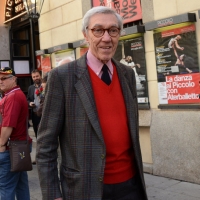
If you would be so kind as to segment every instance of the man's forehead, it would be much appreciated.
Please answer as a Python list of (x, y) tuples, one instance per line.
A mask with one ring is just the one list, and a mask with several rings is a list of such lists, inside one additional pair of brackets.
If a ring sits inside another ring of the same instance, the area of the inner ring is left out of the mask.
[(36, 72), (32, 73), (32, 76), (40, 75), (40, 73), (39, 72)]
[[(89, 23), (89, 25), (96, 26), (104, 26), (106, 25), (109, 26), (107, 25), (112, 26), (118, 26), (118, 22), (117, 17), (113, 14), (108, 13), (110, 14), (98, 13), (92, 16), (91, 17)], [(104, 19), (106, 18), (107, 20)]]

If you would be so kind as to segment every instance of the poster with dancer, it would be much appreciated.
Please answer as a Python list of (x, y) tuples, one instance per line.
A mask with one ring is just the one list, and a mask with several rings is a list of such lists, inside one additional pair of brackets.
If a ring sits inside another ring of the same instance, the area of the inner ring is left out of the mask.
[(132, 38), (119, 41), (118, 46), (116, 52), (114, 56), (115, 59), (128, 66), (134, 70), (136, 79), (137, 94), (138, 98), (138, 103), (148, 103), (148, 94), (147, 85), (146, 68), (145, 55), (144, 44), (144, 40), (142, 36), (140, 37)]
[(200, 102), (199, 96), (200, 92), (199, 82), (200, 78), (198, 61), (197, 47), (195, 25), (191, 23), (189, 25), (188, 23), (173, 29), (162, 29), (154, 32), (155, 57), (156, 61), (157, 76), (158, 80), (159, 102), (161, 104), (180, 104), (195, 103)]

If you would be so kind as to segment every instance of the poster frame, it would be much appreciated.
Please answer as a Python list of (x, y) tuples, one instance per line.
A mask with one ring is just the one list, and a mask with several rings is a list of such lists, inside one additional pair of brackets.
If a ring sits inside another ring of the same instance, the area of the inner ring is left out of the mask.
[[(161, 109), (200, 109), (200, 104), (196, 103), (185, 103), (181, 104), (183, 103), (171, 104), (160, 104), (159, 102), (158, 108)], [(185, 21), (180, 23), (179, 23), (167, 26), (159, 27), (152, 30), (155, 32), (162, 32), (159, 30), (165, 29), (167, 30), (174, 29), (174, 26), (172, 25), (176, 25), (177, 26), (185, 23)], [(197, 32), (195, 29), (195, 34), (197, 34)], [(196, 24), (194, 22), (196, 21), (193, 21), (194, 25)], [(195, 13), (191, 13), (189, 14), (193, 14)], [(192, 21), (188, 21), (186, 22), (190, 22)], [(172, 28), (169, 27), (171, 26)], [(157, 82), (158, 84), (158, 79)], [(146, 29), (146, 26), (145, 27)]]
[[(136, 25), (135, 26), (127, 27), (129, 28), (124, 28), (122, 32), (121, 31), (121, 35), (119, 41), (123, 40), (127, 40), (139, 37), (144, 37), (145, 29), (145, 27), (144, 26)], [(147, 67), (146, 70), (146, 84), (147, 84), (146, 86), (148, 102), (144, 103), (138, 103), (138, 106), (139, 110), (149, 110), (150, 108), (149, 96), (148, 89), (147, 71)], [(144, 50), (144, 57), (145, 55), (145, 48)]]
[(0, 60), (0, 69), (2, 67), (1, 63), (3, 62), (8, 63), (8, 66), (10, 66), (10, 60)]

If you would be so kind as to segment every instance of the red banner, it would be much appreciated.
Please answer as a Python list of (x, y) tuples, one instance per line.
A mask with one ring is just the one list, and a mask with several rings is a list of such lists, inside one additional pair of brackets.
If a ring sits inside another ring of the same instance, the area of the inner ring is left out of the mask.
[(193, 31), (195, 31), (195, 26), (193, 23), (192, 25), (186, 26), (180, 28), (172, 29), (167, 31), (163, 31), (161, 34), (162, 38), (165, 37), (167, 37), (181, 34)]
[(45, 73), (46, 73), (51, 70), (51, 65), (50, 56), (45, 56), (47, 57), (43, 57), (42, 60), (41, 64), (42, 68), (42, 72)]
[(98, 6), (106, 6), (115, 9), (117, 13), (121, 15), (124, 21), (123, 22), (124, 24), (135, 21), (142, 19), (142, 12), (140, 2), (140, 0), (93, 0), (93, 7)]
[(168, 104), (193, 103), (199, 103), (200, 101), (200, 97), (199, 99), (200, 93), (200, 75), (199, 73), (195, 73), (193, 74), (185, 74), (181, 75), (167, 76), (166, 79), (166, 87)]
[(80, 56), (84, 55), (88, 50), (90, 48), (86, 47), (83, 47), (85, 48), (80, 48)]

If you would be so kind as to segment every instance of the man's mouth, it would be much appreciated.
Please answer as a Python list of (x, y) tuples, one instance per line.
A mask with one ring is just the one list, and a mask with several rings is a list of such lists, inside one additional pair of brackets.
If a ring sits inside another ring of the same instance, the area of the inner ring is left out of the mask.
[(112, 46), (108, 46), (106, 47), (101, 47), (99, 48), (106, 49), (110, 49), (111, 47)]

